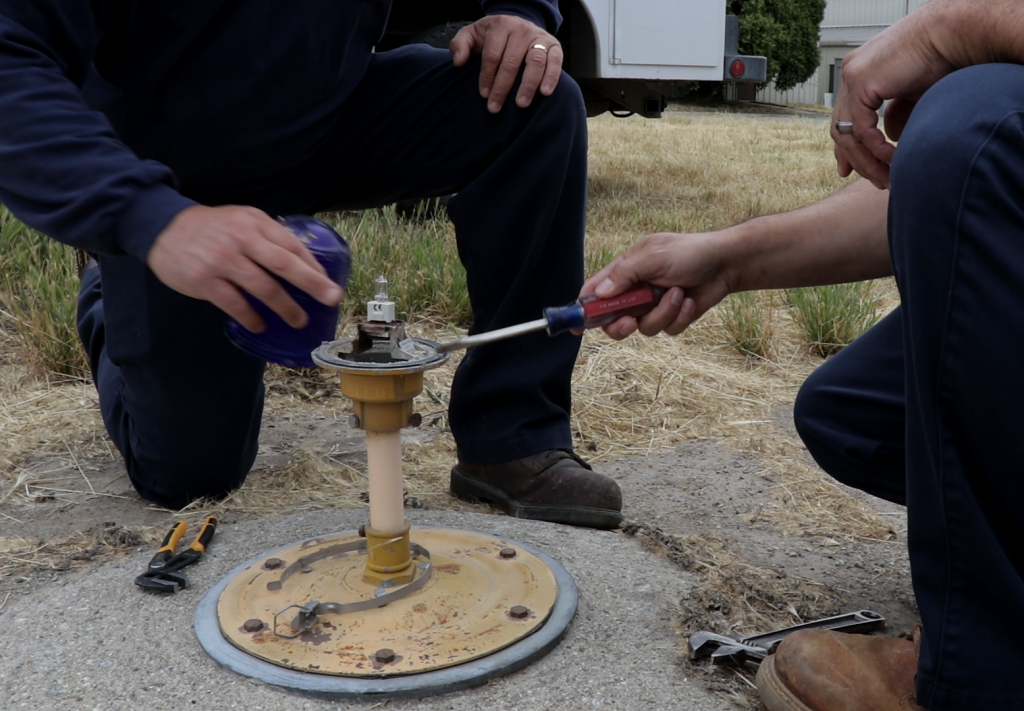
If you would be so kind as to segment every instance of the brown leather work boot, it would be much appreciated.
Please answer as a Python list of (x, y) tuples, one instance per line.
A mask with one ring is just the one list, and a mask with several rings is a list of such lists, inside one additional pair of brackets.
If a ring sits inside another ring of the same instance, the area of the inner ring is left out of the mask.
[(459, 499), (473, 502), (482, 501), (494, 504), (511, 516), (602, 529), (617, 528), (621, 521), (621, 492), (617, 483), (609, 477), (592, 471), (589, 465), (572, 452), (564, 450), (550, 450), (516, 460), (489, 464), (471, 464), (460, 461), (451, 471), (450, 492)]
[(782, 641), (776, 653), (761, 663), (756, 679), (756, 685), (763, 704), (771, 711), (924, 711), (915, 701), (915, 682), (919, 645), (908, 639), (852, 634), (813, 629), (795, 632)]

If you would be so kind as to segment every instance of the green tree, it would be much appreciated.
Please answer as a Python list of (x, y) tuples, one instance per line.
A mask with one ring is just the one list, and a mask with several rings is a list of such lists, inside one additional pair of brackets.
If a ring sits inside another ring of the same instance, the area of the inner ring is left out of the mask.
[(826, 0), (728, 0), (729, 12), (740, 17), (739, 51), (743, 54), (767, 56), (767, 79), (774, 82), (779, 90), (785, 91), (810, 78), (818, 68), (820, 61), (818, 44), (820, 25), (824, 15)]

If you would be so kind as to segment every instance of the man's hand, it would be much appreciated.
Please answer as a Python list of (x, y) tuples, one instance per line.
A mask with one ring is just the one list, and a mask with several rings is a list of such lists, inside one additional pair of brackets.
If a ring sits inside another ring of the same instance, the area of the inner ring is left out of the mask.
[(245, 291), (263, 302), (292, 327), (301, 328), (308, 322), (308, 316), (269, 273), (276, 274), (326, 305), (337, 305), (343, 296), (343, 290), (327, 277), (323, 268), (297, 237), (289, 230), (260, 210), (241, 206), (208, 207), (194, 206), (179, 213), (158, 236), (147, 257), (147, 264), (164, 284), (181, 293), (194, 298), (210, 301), (250, 331), (262, 331), (265, 324), (241, 293)]
[(615, 296), (642, 282), (669, 288), (656, 308), (638, 320), (632, 317), (623, 317), (604, 327), (605, 334), (620, 341), (637, 330), (650, 337), (662, 331), (669, 335), (678, 335), (731, 292), (729, 277), (724, 268), (712, 234), (686, 234), (662, 233), (646, 236), (614, 259), (585, 283), (581, 291), (581, 296), (593, 293), (602, 298)]
[[(898, 140), (914, 106), (928, 88), (956, 68), (945, 56), (950, 51), (935, 44), (936, 13), (926, 6), (908, 16), (845, 57), (842, 68), (841, 87), (835, 102), (831, 132), (835, 144), (835, 154), (839, 174), (844, 177), (855, 171), (879, 188), (887, 188), (889, 184), (889, 169), (895, 150), (878, 126), (878, 111), (886, 100), (890, 100), (885, 111), (885, 130), (891, 140)], [(853, 134), (841, 134), (836, 130), (835, 121), (853, 122)]]
[(455, 66), (463, 66), (474, 52), (483, 55), (479, 86), (481, 96), (487, 100), (487, 108), (492, 114), (500, 111), (514, 85), (521, 66), (526, 64), (515, 102), (522, 109), (531, 104), (538, 89), (542, 95), (548, 96), (552, 94), (559, 80), (564, 56), (560, 45), (554, 36), (526, 19), (508, 15), (494, 15), (485, 17), (459, 31), (449, 45)]

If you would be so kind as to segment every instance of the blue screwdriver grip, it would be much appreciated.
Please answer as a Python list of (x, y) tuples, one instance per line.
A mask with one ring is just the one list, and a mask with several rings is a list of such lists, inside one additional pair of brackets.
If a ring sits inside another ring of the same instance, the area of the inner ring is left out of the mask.
[(547, 322), (547, 332), (551, 337), (570, 330), (583, 330), (585, 326), (585, 317), (583, 308), (577, 300), (563, 306), (555, 307), (548, 307), (543, 310), (543, 315)]

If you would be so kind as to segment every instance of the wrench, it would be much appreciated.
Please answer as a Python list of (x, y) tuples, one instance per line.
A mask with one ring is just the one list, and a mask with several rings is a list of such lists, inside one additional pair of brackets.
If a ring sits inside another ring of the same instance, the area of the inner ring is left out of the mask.
[(748, 661), (758, 664), (767, 656), (774, 652), (780, 642), (787, 636), (796, 631), (806, 629), (821, 629), (841, 631), (852, 633), (867, 633), (885, 628), (885, 620), (881, 615), (867, 610), (863, 610), (812, 621), (770, 632), (736, 639), (706, 631), (700, 631), (690, 636), (690, 660), (710, 656), (713, 663), (718, 664), (729, 661), (741, 663)]
[(862, 610), (812, 621), (763, 634), (748, 636), (739, 640), (742, 644), (765, 648), (772, 654), (783, 639), (793, 632), (805, 629), (812, 629), (839, 630), (849, 633), (868, 633), (885, 628), (885, 618), (876, 613), (868, 610)]

